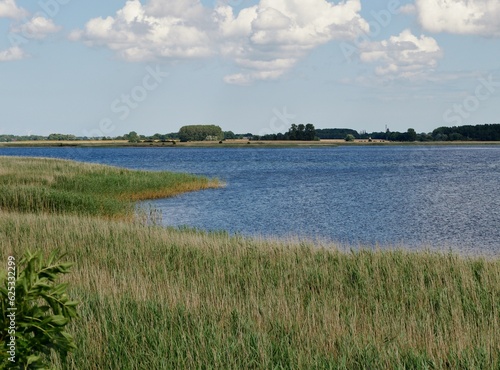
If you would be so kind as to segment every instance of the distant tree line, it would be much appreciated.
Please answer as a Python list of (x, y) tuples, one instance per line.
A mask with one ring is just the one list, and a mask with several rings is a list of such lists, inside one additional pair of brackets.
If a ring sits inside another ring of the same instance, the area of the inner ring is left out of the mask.
[(26, 141), (42, 141), (47, 140), (47, 136), (31, 135), (19, 135), (21, 136), (2, 134), (4, 135), (0, 135), (0, 142), (5, 142)]
[(224, 131), (224, 140), (246, 139), (250, 139), (254, 137), (255, 136), (251, 133), (235, 134), (234, 132), (230, 131)]
[[(390, 132), (389, 130), (383, 135), (376, 133), (371, 134), (368, 138), (377, 139), (381, 139), (391, 141), (408, 142), (412, 142), (416, 141), (419, 137), (415, 130), (413, 128), (409, 128), (405, 133), (397, 132)], [(365, 135), (361, 135), (361, 138), (365, 138), (368, 134), (363, 134)]]
[(52, 141), (73, 141), (77, 140), (76, 136), (75, 135), (67, 134), (50, 134), (47, 138), (47, 140)]
[(132, 131), (127, 134), (113, 138), (113, 140), (126, 140), (130, 142), (143, 142), (141, 141), (150, 142), (158, 141), (163, 142), (170, 141), (179, 139), (177, 131), (176, 133), (161, 134), (159, 133), (150, 136), (140, 135), (136, 131)]
[(421, 133), (417, 134), (413, 129), (409, 129), (406, 133), (386, 131), (387, 132), (372, 132), (374, 133), (360, 135), (359, 139), (365, 139), (369, 137), (373, 139), (379, 139), (393, 141), (419, 141), (423, 142), (434, 141), (500, 141), (500, 124), (483, 124), (481, 125), (471, 125), (448, 127), (440, 127), (436, 129), (431, 133)]
[(308, 123), (307, 125), (301, 124), (292, 124), (289, 130), (285, 133), (269, 134), (256, 137), (254, 135), (253, 139), (264, 140), (281, 140), (304, 141), (308, 141), (319, 140), (316, 134), (316, 130), (313, 124)]
[(359, 139), (360, 135), (356, 130), (344, 128), (328, 128), (326, 129), (317, 129), (316, 132), (317, 137), (321, 139), (334, 139), (339, 140), (345, 139), (348, 135), (352, 135), (355, 139)]
[(479, 141), (500, 141), (500, 124), (485, 124), (473, 126), (471, 125), (448, 127), (439, 127), (433, 131), (432, 135), (435, 140), (444, 141), (470, 140)]
[(165, 134), (157, 133), (149, 136), (141, 135), (134, 131), (115, 137), (96, 137), (78, 136), (67, 134), (53, 133), (47, 136), (35, 135), (16, 135), (0, 134), (0, 142), (31, 141), (71, 141), (94, 140), (125, 140), (133, 143), (158, 141), (163, 142), (178, 140), (183, 141), (226, 140), (240, 139), (253, 140), (306, 140), (332, 139), (351, 140), (359, 139), (366, 140), (382, 140), (400, 142), (409, 142), (418, 141), (422, 142), (439, 141), (500, 141), (500, 124), (492, 124), (470, 125), (437, 128), (430, 133), (418, 133), (411, 128), (404, 132), (386, 130), (386, 131), (369, 133), (365, 132), (358, 133), (356, 130), (344, 128), (315, 129), (314, 124), (292, 124), (287, 132), (259, 136), (251, 133), (236, 134), (231, 131), (223, 131), (219, 126), (211, 125), (195, 125), (182, 127), (179, 131)]

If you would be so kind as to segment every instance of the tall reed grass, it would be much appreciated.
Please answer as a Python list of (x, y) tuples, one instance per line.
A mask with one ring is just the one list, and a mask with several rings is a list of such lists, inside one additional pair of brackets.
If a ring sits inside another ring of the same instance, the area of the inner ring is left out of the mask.
[(500, 367), (500, 265), (499, 260), (470, 259), (427, 252), (377, 251), (341, 252), (330, 246), (326, 248), (305, 244), (290, 244), (229, 236), (225, 233), (205, 233), (193, 230), (175, 230), (79, 216), (15, 214), (0, 213), (1, 260), (5, 261), (8, 253), (19, 255), (25, 250), (36, 248), (48, 253), (57, 247), (68, 254), (68, 260), (76, 264), (69, 278), (72, 289), (71, 294), (82, 302), (79, 309), (82, 318), (72, 328), (79, 348), (72, 358), (71, 369), (218, 368), (336, 368), (344, 369), (409, 368), (491, 369)]
[(136, 171), (94, 164), (86, 164), (63, 160), (13, 157), (0, 157), (0, 209), (38, 213), (42, 212), (57, 213), (67, 213), (111, 217), (130, 217), (134, 209), (132, 201), (169, 197), (186, 192), (217, 187), (221, 186), (220, 182), (202, 177), (179, 173)]
[[(305, 243), (252, 239), (218, 233), (162, 228), (129, 221), (93, 217), (88, 214), (58, 214), (0, 211), (0, 261), (6, 261), (9, 254), (20, 255), (27, 249), (36, 249), (48, 253), (56, 249), (66, 253), (69, 261), (75, 263), (73, 271), (67, 278), (71, 288), (70, 295), (81, 302), (78, 310), (82, 318), (71, 327), (79, 348), (70, 358), (70, 369), (176, 369), (180, 368), (283, 369), (288, 368), (321, 369), (500, 369), (500, 260), (423, 252), (368, 250), (341, 252), (331, 245), (320, 246)], [(54, 184), (51, 174), (36, 174), (36, 168), (28, 182), (45, 181)], [(76, 171), (86, 171), (87, 165), (69, 165), (82, 168)]]

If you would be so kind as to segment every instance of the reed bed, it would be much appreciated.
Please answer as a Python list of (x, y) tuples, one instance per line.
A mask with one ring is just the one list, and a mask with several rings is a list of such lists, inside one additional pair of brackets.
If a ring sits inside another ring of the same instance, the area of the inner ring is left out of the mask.
[(0, 210), (40, 213), (44, 212), (100, 216), (115, 218), (131, 217), (134, 211), (133, 201), (170, 197), (187, 192), (223, 186), (218, 180), (181, 173), (136, 171), (95, 164), (86, 164), (63, 160), (39, 158), (0, 157)]
[[(343, 252), (330, 245), (320, 246), (301, 242), (273, 241), (231, 236), (224, 232), (209, 233), (188, 229), (163, 228), (139, 222), (94, 217), (87, 213), (65, 214), (0, 211), (0, 261), (7, 261), (8, 254), (19, 256), (26, 250), (40, 250), (47, 254), (56, 249), (67, 254), (66, 259), (75, 263), (72, 273), (66, 277), (71, 286), (70, 295), (80, 301), (79, 310), (81, 318), (70, 327), (79, 345), (67, 365), (55, 364), (58, 368), (81, 369), (176, 369), (180, 368), (283, 369), (294, 368), (313, 369), (500, 369), (500, 260), (425, 252), (413, 253), (402, 250), (363, 250)], [(54, 183), (50, 175), (46, 181)]]
[(78, 342), (78, 350), (72, 355), (69, 369), (215, 368), (332, 368), (347, 369), (402, 368), (426, 369), (437, 368), (490, 369), (500, 367), (500, 262), (496, 260), (462, 258), (455, 255), (426, 252), (374, 251), (340, 252), (334, 248), (232, 237), (226, 234), (147, 227), (136, 223), (63, 215), (41, 215), (0, 213), (1, 260), (5, 261), (8, 253), (19, 255), (26, 249), (38, 249), (48, 253), (55, 248), (67, 253), (67, 259), (76, 265), (68, 279), (72, 287), (71, 294), (81, 302), (79, 309), (82, 318), (71, 328)]

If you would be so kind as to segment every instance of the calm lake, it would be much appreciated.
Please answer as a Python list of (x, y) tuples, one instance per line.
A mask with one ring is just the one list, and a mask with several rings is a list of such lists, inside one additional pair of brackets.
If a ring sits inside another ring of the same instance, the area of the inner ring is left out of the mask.
[(226, 182), (226, 188), (187, 194), (174, 198), (149, 202), (162, 211), (164, 224), (175, 226), (185, 225), (210, 230), (225, 230), (246, 235), (259, 236), (295, 237), (338, 242), (353, 246), (404, 246), (412, 249), (426, 248), (470, 254), (500, 255), (500, 146), (369, 146), (362, 147), (312, 148), (50, 148), (0, 148), (0, 155), (40, 156), (62, 158), (107, 164), (138, 169), (186, 172), (216, 177)]

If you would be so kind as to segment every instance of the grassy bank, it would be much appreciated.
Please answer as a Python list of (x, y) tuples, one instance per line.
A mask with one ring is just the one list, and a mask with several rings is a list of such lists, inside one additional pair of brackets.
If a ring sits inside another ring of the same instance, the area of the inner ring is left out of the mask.
[(130, 217), (133, 213), (134, 207), (132, 201), (169, 197), (185, 192), (217, 187), (221, 185), (217, 180), (210, 180), (202, 177), (179, 173), (135, 171), (93, 164), (86, 164), (63, 160), (7, 157), (0, 157), (0, 209), (10, 211), (64, 213), (113, 217)]
[[(71, 295), (81, 302), (79, 309), (81, 319), (70, 328), (78, 341), (78, 349), (71, 357), (70, 369), (256, 368), (423, 369), (439, 368), (488, 369), (500, 367), (500, 260), (469, 259), (425, 252), (381, 251), (338, 252), (334, 247), (321, 248), (313, 245), (266, 241), (229, 236), (224, 233), (210, 233), (145, 226), (140, 223), (79, 214), (40, 214), (0, 211), (0, 261), (6, 261), (9, 254), (19, 255), (28, 249), (39, 249), (47, 253), (57, 248), (68, 253), (67, 259), (75, 263), (73, 271), (67, 278), (71, 285)], [(2, 158), (0, 172), (7, 165)]]

